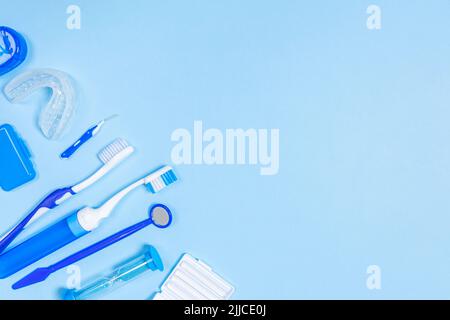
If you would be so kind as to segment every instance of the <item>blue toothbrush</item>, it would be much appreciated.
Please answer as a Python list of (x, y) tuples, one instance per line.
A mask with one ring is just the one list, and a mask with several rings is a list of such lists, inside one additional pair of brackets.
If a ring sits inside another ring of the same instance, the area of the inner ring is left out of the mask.
[(117, 115), (115, 114), (101, 121), (87, 130), (79, 139), (63, 152), (61, 153), (60, 157), (64, 159), (67, 159), (71, 157), (81, 146), (99, 133), (102, 127), (105, 123), (106, 121), (111, 120), (111, 119), (116, 117)]

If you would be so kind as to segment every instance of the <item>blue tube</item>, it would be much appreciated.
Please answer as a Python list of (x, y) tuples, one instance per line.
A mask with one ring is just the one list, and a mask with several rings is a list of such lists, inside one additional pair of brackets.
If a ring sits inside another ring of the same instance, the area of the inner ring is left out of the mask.
[(47, 256), (62, 247), (68, 244), (89, 232), (85, 230), (79, 225), (77, 218), (77, 211), (65, 219), (58, 222), (1, 255), (0, 256), (0, 279), (4, 279), (21, 270), (31, 264)]

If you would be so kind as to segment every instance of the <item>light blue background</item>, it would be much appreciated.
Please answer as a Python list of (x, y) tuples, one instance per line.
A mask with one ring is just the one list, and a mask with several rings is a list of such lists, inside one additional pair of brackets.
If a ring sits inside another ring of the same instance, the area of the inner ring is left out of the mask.
[[(174, 209), (174, 225), (165, 231), (149, 228), (79, 263), (84, 280), (139, 252), (145, 242), (157, 246), (169, 270), (184, 251), (203, 260), (236, 286), (235, 299), (386, 298), (450, 298), (450, 18), (449, 0), (417, 1), (323, 1), (206, 1), (1, 1), (0, 23), (14, 28), (26, 35), (30, 49), (29, 59), (19, 69), (0, 78), (1, 87), (18, 72), (41, 66), (66, 70), (76, 81), (81, 98), (73, 126), (60, 141), (47, 141), (35, 126), (39, 107), (47, 101), (44, 93), (35, 95), (22, 105), (11, 105), (0, 95), (0, 123), (12, 123), (29, 143), (39, 175), (37, 180), (11, 193), (0, 192), (1, 229), (6, 231), (49, 191), (78, 181), (100, 165), (95, 153), (118, 136), (127, 139), (138, 149), (135, 155), (95, 186), (47, 216), (30, 229), (26, 236), (84, 205), (96, 205), (134, 179), (163, 164), (170, 163), (171, 133), (178, 128), (192, 129), (194, 120), (202, 120), (206, 128), (280, 128), (280, 170), (277, 176), (260, 176), (258, 166), (178, 166), (181, 183), (153, 197), (142, 188), (129, 196), (99, 230), (0, 283), (0, 299), (56, 299), (68, 276), (63, 270), (53, 275), (47, 282), (14, 292), (9, 286), (37, 266), (45, 266), (144, 218), (151, 202), (162, 202)], [(68, 161), (61, 161), (57, 155), (93, 123), (116, 112), (121, 117), (107, 124), (98, 137)], [(150, 274), (104, 298), (148, 299), (166, 276), (167, 272)], [(71, 3), (81, 6), (83, 27), (78, 32), (66, 29), (66, 7)], [(366, 28), (367, 6), (373, 3), (382, 7), (382, 30), (373, 32)], [(366, 268), (374, 263), (382, 269), (382, 290), (369, 291), (366, 286)]]

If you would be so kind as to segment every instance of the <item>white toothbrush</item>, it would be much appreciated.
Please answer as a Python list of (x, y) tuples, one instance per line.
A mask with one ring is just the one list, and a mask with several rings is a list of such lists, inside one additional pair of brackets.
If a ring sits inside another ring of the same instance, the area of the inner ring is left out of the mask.
[(56, 207), (74, 195), (79, 193), (96, 182), (134, 152), (134, 148), (127, 143), (124, 139), (118, 138), (99, 152), (98, 156), (103, 164), (96, 172), (81, 182), (71, 187), (60, 188), (51, 193), (43, 200), (21, 221), (4, 236), (0, 240), (0, 253), (4, 251), (9, 245), (20, 233), (24, 228), (28, 226), (50, 210)]
[(93, 208), (87, 207), (82, 209), (77, 212), (77, 217), (79, 225), (86, 231), (91, 231), (97, 228), (102, 220), (110, 215), (113, 210), (124, 197), (133, 190), (142, 185), (146, 185), (148, 191), (152, 193), (156, 193), (160, 191), (178, 180), (178, 179), (173, 170), (170, 166), (164, 166), (156, 171), (136, 181), (117, 193), (104, 203), (104, 204), (97, 208)]

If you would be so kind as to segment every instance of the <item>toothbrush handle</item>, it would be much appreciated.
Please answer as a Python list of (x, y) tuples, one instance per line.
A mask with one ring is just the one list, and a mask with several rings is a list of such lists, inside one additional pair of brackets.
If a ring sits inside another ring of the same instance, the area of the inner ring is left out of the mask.
[(56, 263), (49, 267), (53, 273), (87, 257), (110, 246), (115, 243), (131, 235), (144, 228), (152, 223), (151, 219), (147, 219), (120, 231), (86, 248), (79, 251)]
[(22, 231), (26, 226), (37, 219), (51, 209), (56, 207), (76, 193), (70, 187), (58, 189), (51, 193), (43, 200), (21, 221), (6, 234), (0, 241), (0, 253), (2, 253), (10, 244)]
[(88, 141), (96, 134), (96, 129), (100, 126), (96, 125), (89, 129), (73, 144), (63, 152), (61, 153), (60, 157), (63, 158), (70, 158), (82, 145)]

